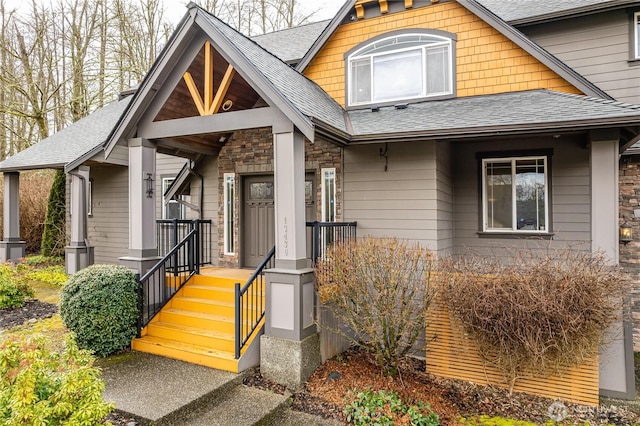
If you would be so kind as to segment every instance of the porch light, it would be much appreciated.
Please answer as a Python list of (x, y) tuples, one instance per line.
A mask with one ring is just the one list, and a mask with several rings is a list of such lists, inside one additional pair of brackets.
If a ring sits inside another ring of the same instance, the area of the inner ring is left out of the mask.
[(146, 183), (146, 192), (147, 198), (152, 198), (153, 194), (153, 178), (152, 173), (146, 173), (147, 177), (144, 179)]
[(625, 220), (623, 224), (620, 226), (619, 237), (620, 242), (624, 243), (625, 245), (632, 241), (633, 239), (633, 233), (632, 226), (628, 224), (626, 220)]

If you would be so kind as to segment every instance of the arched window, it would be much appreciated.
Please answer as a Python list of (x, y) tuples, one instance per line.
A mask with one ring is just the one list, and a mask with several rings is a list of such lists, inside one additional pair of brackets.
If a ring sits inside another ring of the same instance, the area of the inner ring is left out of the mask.
[(440, 31), (420, 32), (405, 32), (379, 37), (353, 49), (347, 53), (348, 93), (348, 105), (353, 106), (434, 97), (444, 97), (454, 95), (454, 62), (453, 45), (454, 35)]

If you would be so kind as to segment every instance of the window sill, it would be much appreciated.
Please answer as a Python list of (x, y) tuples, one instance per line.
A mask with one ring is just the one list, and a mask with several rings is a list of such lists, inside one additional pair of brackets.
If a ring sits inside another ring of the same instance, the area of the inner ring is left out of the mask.
[(553, 239), (554, 233), (552, 232), (541, 233), (539, 232), (494, 232), (480, 231), (476, 234), (481, 238), (486, 238), (509, 239), (536, 239), (549, 240)]
[(628, 64), (632, 66), (640, 66), (640, 58), (631, 58), (633, 59), (628, 59)]

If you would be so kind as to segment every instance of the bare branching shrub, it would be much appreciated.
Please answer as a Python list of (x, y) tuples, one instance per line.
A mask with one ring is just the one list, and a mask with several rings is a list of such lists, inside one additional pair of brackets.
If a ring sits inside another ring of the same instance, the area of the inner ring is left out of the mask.
[[(49, 192), (53, 179), (53, 171), (49, 170), (40, 170), (31, 172), (23, 172), (20, 176), (20, 238), (26, 242), (26, 249), (27, 253), (38, 253), (40, 249)], [(0, 200), (3, 200), (4, 185), (0, 183)], [(2, 222), (3, 212), (0, 208), (0, 225)], [(2, 233), (2, 226), (0, 226), (0, 236)]]
[(319, 260), (315, 268), (317, 288), (321, 300), (337, 319), (348, 325), (355, 334), (348, 336), (354, 344), (364, 347), (374, 352), (378, 364), (390, 376), (395, 377), (399, 361), (410, 352), (420, 333), (425, 327), (427, 310), (434, 296), (434, 290), (430, 282), (433, 257), (431, 252), (417, 245), (411, 246), (397, 239), (386, 239), (367, 238), (343, 244), (337, 244), (330, 248), (324, 260)]
[(517, 378), (536, 376), (543, 377), (560, 373), (594, 358), (604, 340), (606, 331), (622, 315), (622, 301), (630, 286), (617, 268), (608, 263), (603, 255), (571, 249), (549, 250), (531, 250), (512, 250), (510, 260), (470, 254), (441, 262), (443, 273), (440, 288), (440, 295), (453, 318), (463, 326), (464, 330), (477, 345), (481, 359), (501, 370), (512, 392)]

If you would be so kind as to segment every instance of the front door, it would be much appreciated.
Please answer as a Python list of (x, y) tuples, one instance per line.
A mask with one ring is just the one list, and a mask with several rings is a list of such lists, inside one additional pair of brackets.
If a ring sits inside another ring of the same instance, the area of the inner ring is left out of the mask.
[[(243, 267), (256, 268), (275, 244), (274, 179), (273, 175), (262, 175), (260, 176), (246, 176), (243, 180), (243, 197), (244, 201), (243, 210), (242, 241)], [(315, 192), (314, 176), (310, 174), (306, 176), (305, 188), (306, 212), (307, 220), (315, 220)]]

